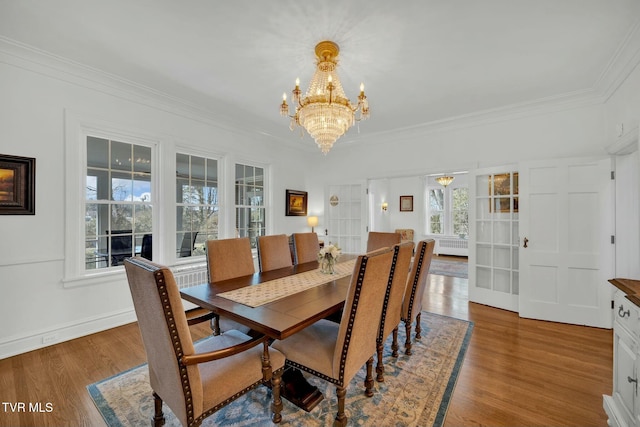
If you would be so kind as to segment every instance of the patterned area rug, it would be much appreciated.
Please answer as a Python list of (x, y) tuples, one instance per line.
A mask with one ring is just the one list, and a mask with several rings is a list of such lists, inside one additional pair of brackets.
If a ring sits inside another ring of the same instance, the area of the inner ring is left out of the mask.
[(462, 278), (468, 278), (468, 263), (463, 261), (456, 261), (444, 260), (432, 259), (429, 272), (431, 274), (449, 276), (457, 277)]
[[(399, 358), (391, 357), (391, 337), (387, 340), (384, 351), (385, 373), (385, 383), (375, 383), (374, 397), (368, 398), (364, 395), (364, 367), (352, 381), (347, 389), (346, 410), (350, 425), (369, 426), (442, 426), (473, 328), (473, 323), (444, 316), (422, 312), (422, 339), (414, 342), (412, 356), (407, 356), (401, 351)], [(88, 386), (89, 393), (108, 426), (132, 426), (149, 425), (153, 412), (153, 401), (148, 380), (148, 370), (146, 364)], [(204, 421), (203, 426), (274, 426), (270, 419), (271, 391), (265, 387), (259, 387), (235, 401)], [(317, 386), (325, 394), (325, 399), (308, 413), (283, 399), (282, 426), (331, 426), (336, 412), (335, 387), (306, 374), (309, 382)], [(168, 407), (163, 407), (167, 427), (180, 426)], [(404, 328), (400, 328), (399, 341), (403, 351)]]

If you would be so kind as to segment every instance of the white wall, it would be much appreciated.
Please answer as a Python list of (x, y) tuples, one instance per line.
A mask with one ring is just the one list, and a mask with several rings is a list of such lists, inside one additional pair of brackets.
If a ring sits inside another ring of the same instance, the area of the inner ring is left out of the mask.
[[(65, 66), (42, 57), (40, 63), (27, 62), (2, 50), (0, 45), (0, 153), (36, 158), (36, 216), (0, 216), (0, 286), (2, 290), (0, 301), (0, 320), (4, 326), (0, 331), (0, 358), (43, 346), (42, 336), (53, 336), (54, 343), (135, 320), (129, 292), (124, 273), (115, 275), (106, 283), (69, 288), (63, 286), (65, 242), (65, 211), (74, 207), (65, 206), (65, 112), (98, 119), (119, 128), (132, 130), (161, 139), (160, 151), (171, 157), (177, 143), (221, 154), (229, 172), (236, 160), (257, 161), (271, 165), (271, 232), (289, 232), (307, 229), (305, 218), (284, 217), (284, 188), (305, 189), (305, 166), (307, 153), (283, 151), (282, 147), (266, 139), (214, 125), (212, 120), (140, 95), (116, 82), (107, 82), (113, 87), (105, 87), (104, 77), (78, 70), (76, 75), (57, 70)], [(233, 206), (233, 183), (230, 179), (226, 204)], [(227, 228), (226, 237), (233, 236), (234, 230)]]
[(616, 273), (618, 277), (640, 278), (640, 216), (638, 215), (640, 195), (640, 156), (638, 156), (640, 111), (640, 67), (636, 66), (629, 75), (606, 102), (604, 107), (605, 111), (606, 126), (605, 137), (612, 152), (616, 153), (616, 222)]
[[(124, 275), (114, 278), (112, 283), (72, 288), (62, 287), (65, 235), (64, 176), (64, 110), (101, 118), (116, 125), (163, 137), (171, 145), (179, 142), (225, 154), (228, 162), (251, 159), (272, 165), (272, 232), (285, 233), (308, 230), (305, 217), (284, 217), (284, 189), (309, 191), (309, 213), (320, 217), (319, 231), (324, 228), (325, 185), (377, 181), (388, 199), (390, 215), (374, 225), (383, 228), (412, 228), (422, 231), (422, 175), (514, 163), (523, 160), (604, 154), (616, 123), (622, 122), (637, 126), (640, 115), (640, 73), (636, 69), (606, 102), (594, 102), (568, 107), (555, 106), (542, 110), (500, 116), (494, 115), (473, 122), (466, 120), (443, 127), (426, 127), (374, 138), (366, 136), (366, 122), (362, 127), (359, 139), (349, 142), (349, 133), (326, 157), (317, 152), (296, 152), (264, 138), (214, 124), (215, 118), (207, 119), (144, 97), (136, 90), (128, 90), (103, 78), (87, 78), (83, 70), (65, 70), (65, 66), (28, 60), (0, 49), (0, 153), (36, 157), (36, 216), (0, 216), (0, 287), (0, 319), (5, 326), (0, 332), (0, 358), (43, 346), (41, 336), (54, 334), (57, 340), (65, 340), (133, 320), (132, 307)], [(414, 213), (398, 213), (398, 196), (407, 194), (414, 195)]]

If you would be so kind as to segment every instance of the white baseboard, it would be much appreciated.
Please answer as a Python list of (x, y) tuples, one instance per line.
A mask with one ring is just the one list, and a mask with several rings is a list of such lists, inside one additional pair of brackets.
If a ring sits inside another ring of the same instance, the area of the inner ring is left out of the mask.
[(78, 321), (41, 330), (26, 336), (17, 336), (9, 337), (0, 343), (0, 359), (6, 358), (66, 341), (95, 333), (136, 321), (137, 319), (133, 309), (128, 309)]

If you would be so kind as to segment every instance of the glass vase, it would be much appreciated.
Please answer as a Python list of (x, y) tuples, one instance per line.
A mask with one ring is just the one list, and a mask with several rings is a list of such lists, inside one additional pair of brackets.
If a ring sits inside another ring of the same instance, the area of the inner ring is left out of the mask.
[(335, 264), (335, 260), (332, 258), (323, 258), (321, 262), (321, 272), (325, 274), (334, 274), (335, 272), (334, 268)]

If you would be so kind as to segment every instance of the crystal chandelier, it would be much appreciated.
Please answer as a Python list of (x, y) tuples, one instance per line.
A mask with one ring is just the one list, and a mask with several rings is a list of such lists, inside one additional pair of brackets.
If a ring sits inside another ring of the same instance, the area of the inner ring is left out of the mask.
[(437, 182), (446, 188), (452, 181), (453, 183), (454, 177), (452, 176), (440, 176), (436, 178), (436, 180)]
[(292, 92), (295, 105), (295, 115), (290, 115), (285, 92), (280, 110), (282, 116), (291, 118), (290, 127), (292, 132), (297, 125), (303, 127), (315, 141), (318, 146), (325, 155), (329, 152), (336, 140), (340, 137), (357, 121), (367, 119), (369, 115), (369, 109), (367, 99), (364, 93), (364, 85), (360, 84), (360, 92), (357, 105), (353, 105), (346, 96), (336, 72), (339, 47), (336, 43), (329, 41), (322, 41), (316, 45), (315, 50), (317, 61), (317, 67), (305, 96), (301, 99), (300, 81), (296, 78), (296, 85)]

